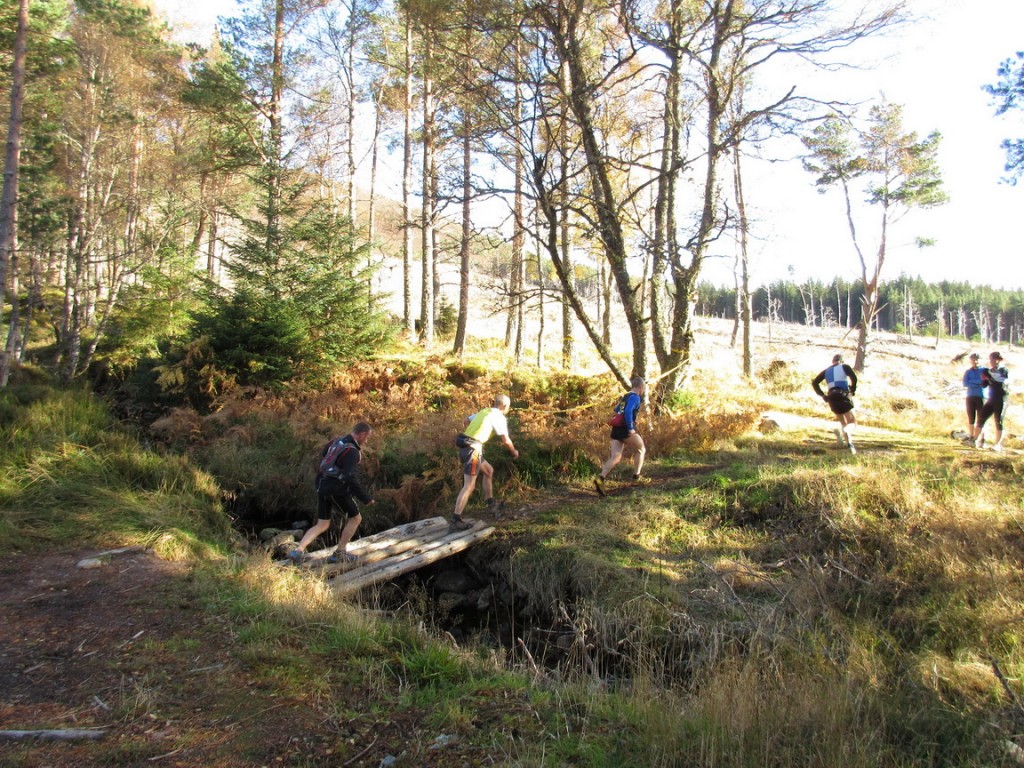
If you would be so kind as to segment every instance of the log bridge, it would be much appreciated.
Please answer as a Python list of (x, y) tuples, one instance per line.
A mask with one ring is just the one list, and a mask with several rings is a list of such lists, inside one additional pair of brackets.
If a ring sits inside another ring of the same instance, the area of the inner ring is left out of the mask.
[[(435, 517), (402, 525), (350, 542), (348, 552), (358, 557), (358, 561), (351, 563), (328, 563), (327, 559), (335, 552), (334, 546), (310, 553), (308, 559), (299, 568), (314, 570), (331, 578), (331, 588), (340, 596), (350, 595), (364, 588), (390, 579), (433, 563), (462, 551), (492, 534), (495, 529), (483, 521), (475, 520), (472, 527), (463, 531), (449, 531), (449, 521), (442, 517)], [(290, 560), (280, 560), (280, 564), (289, 564)]]

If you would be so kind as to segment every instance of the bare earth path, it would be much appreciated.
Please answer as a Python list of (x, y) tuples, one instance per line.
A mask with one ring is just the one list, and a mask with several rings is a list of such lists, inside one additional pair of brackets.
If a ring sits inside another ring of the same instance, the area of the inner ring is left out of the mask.
[(208, 614), (189, 594), (189, 569), (141, 551), (112, 556), (100, 567), (81, 568), (78, 563), (96, 552), (76, 551), (33, 557), (17, 555), (4, 559), (0, 571), (0, 730), (95, 729), (103, 735), (96, 739), (0, 739), (0, 764), (34, 766), (245, 766), (277, 764), (287, 755), (326, 756), (325, 735), (309, 725), (323, 719), (308, 702), (276, 698), (273, 691), (260, 690), (232, 654), (231, 627)]

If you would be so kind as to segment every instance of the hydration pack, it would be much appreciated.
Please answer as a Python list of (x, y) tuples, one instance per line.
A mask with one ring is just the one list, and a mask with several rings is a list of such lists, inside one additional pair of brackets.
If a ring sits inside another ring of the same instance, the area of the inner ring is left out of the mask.
[(354, 446), (343, 438), (339, 438), (330, 442), (327, 447), (320, 462), (319, 471), (321, 475), (341, 480), (346, 479), (342, 468), (339, 463), (341, 458), (350, 450), (354, 450)]

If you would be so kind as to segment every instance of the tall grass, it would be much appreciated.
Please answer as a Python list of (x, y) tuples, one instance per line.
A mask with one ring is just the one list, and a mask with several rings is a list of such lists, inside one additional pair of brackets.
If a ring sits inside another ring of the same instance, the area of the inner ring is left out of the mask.
[[(359, 417), (378, 426), (365, 462), (373, 480), (393, 488), (393, 505), (414, 517), (449, 497), (460, 478), (450, 441), (463, 415), (485, 405), (498, 388), (513, 394), (513, 436), (533, 454), (522, 466), (499, 459), (499, 487), (528, 506), (528, 515), (472, 551), (507, 574), (516, 606), (516, 648), (459, 647), (424, 620), (415, 595), (385, 623), (335, 599), (325, 583), (272, 565), (259, 555), (215, 564), (199, 583), (210, 610), (230, 619), (239, 657), (282, 692), (315, 696), (325, 712), (343, 715), (355, 686), (369, 707), (404, 713), (472, 739), (507, 765), (652, 766), (963, 766), (1008, 764), (1004, 747), (1024, 726), (1013, 695), (1024, 675), (1019, 616), (1024, 615), (1024, 517), (1018, 456), (971, 453), (915, 431), (915, 420), (934, 431), (949, 418), (924, 405), (893, 408), (882, 391), (865, 400), (865, 414), (893, 413), (872, 423), (901, 431), (854, 458), (808, 447), (807, 435), (748, 436), (759, 411), (758, 395), (711, 387), (675, 403), (675, 412), (642, 423), (650, 449), (649, 484), (631, 488), (618, 472), (610, 499), (580, 494), (588, 460), (596, 464), (607, 452), (607, 430), (595, 404), (612, 400), (618, 388), (607, 381), (506, 370), (492, 378), (481, 365), (429, 359), (422, 375), (397, 361), (379, 361), (342, 375), (329, 393), (224, 404), (215, 415), (178, 414), (192, 456), (206, 463), (223, 484), (238, 483), (274, 503), (305, 504), (306, 452)], [(148, 541), (168, 536), (185, 554), (227, 540), (214, 481), (181, 458), (142, 450), (88, 397), (59, 393), (0, 406), (5, 454), (0, 463), (0, 533), (11, 547), (41, 547), (56, 541)], [(779, 365), (764, 381), (775, 406), (799, 390), (804, 374)]]
[(46, 395), (23, 400), (17, 388), (3, 392), (6, 417), (0, 437), (4, 449), (0, 458), (0, 542), (14, 550), (34, 551), (46, 546), (143, 544), (157, 547), (169, 556), (194, 556), (223, 548), (230, 539), (230, 524), (220, 508), (218, 488), (211, 478), (178, 455), (145, 451), (134, 437), (118, 425), (101, 402), (84, 392), (50, 390)]

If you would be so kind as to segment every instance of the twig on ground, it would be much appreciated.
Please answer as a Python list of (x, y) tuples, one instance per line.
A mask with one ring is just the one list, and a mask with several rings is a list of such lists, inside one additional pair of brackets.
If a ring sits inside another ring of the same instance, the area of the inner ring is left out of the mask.
[(165, 754), (148, 758), (149, 762), (155, 762), (174, 755), (182, 751), (183, 747), (179, 747), (179, 748)]
[(540, 674), (539, 668), (530, 652), (521, 637), (516, 639), (517, 645), (529, 663), (531, 671), (536, 675)]
[(376, 736), (371, 743), (366, 747), (354, 756), (345, 762), (342, 766), (347, 766), (352, 764), (360, 758), (370, 750), (377, 742)]

